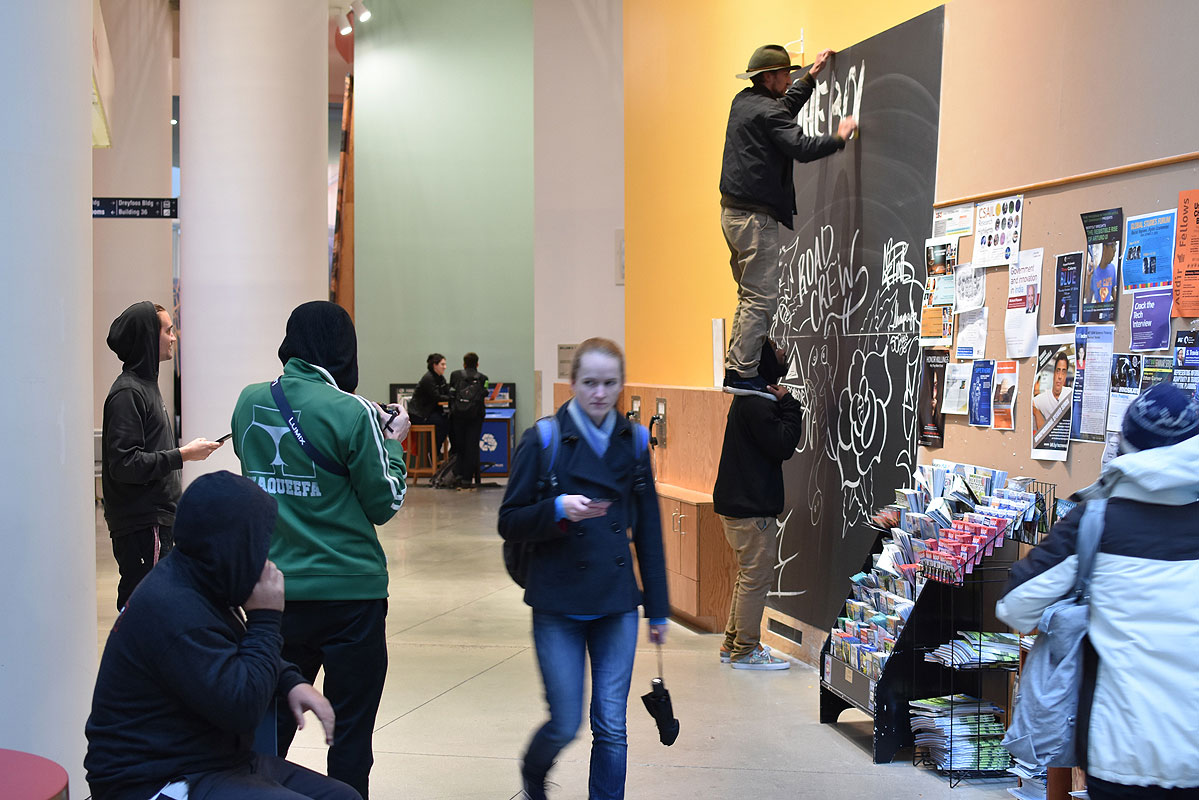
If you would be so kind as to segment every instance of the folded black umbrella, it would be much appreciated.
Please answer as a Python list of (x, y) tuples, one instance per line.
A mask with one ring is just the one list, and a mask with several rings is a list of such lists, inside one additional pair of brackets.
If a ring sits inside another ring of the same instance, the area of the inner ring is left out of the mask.
[[(680, 723), (674, 716), (670, 695), (661, 677), (656, 677), (651, 680), (651, 691), (641, 697), (646, 708), (658, 727), (661, 744), (668, 746), (672, 745), (677, 739), (680, 728)], [(659, 672), (661, 675), (661, 645), (658, 649)]]

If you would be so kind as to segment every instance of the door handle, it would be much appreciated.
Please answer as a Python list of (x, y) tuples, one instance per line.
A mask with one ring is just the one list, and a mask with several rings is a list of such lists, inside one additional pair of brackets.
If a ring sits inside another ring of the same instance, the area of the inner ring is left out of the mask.
[(680, 534), (685, 535), (685, 531), (683, 527), (683, 521), (687, 516), (683, 514), (679, 514), (678, 523), (679, 521), (679, 530)]
[(674, 532), (678, 531), (677, 525), (679, 513), (676, 509), (676, 511), (672, 512), (672, 520), (671, 531)]

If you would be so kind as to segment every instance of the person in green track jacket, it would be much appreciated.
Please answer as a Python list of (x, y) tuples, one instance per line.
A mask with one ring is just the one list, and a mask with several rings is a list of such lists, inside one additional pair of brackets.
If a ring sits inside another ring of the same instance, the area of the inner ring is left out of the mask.
[[(372, 733), (387, 669), (385, 629), (388, 589), (387, 563), (374, 526), (387, 522), (404, 504), (406, 471), (401, 443), (410, 425), (405, 411), (397, 406), (395, 416), (353, 392), (358, 382), (356, 333), (348, 313), (333, 303), (318, 301), (299, 305), (290, 316), (278, 355), (285, 368), (278, 382), (253, 384), (243, 389), (232, 417), (233, 444), (244, 474), (277, 500), (279, 509), (269, 555), (286, 577), (283, 658), (297, 665), (310, 683), (324, 667), (324, 691), (336, 714), (336, 726), (328, 757), (328, 774), (353, 786), (366, 799), (372, 759)], [(278, 755), (285, 756), (296, 731), (294, 719), (285, 707), (277, 715)]]

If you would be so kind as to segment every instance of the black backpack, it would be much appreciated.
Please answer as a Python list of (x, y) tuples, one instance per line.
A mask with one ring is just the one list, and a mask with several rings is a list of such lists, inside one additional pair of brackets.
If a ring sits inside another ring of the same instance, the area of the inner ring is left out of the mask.
[[(558, 494), (558, 482), (554, 468), (561, 441), (559, 422), (555, 414), (538, 420), (536, 424), (540, 442), (540, 471), (536, 486), (539, 499), (554, 497)], [(511, 541), (505, 540), (503, 544), (503, 555), (505, 566), (511, 578), (522, 588), (526, 585), (529, 563), (537, 543), (530, 541)], [(633, 492), (638, 495), (644, 492), (648, 485), (646, 473), (640, 457), (641, 452), (647, 448), (649, 443), (648, 430), (637, 423), (633, 426), (634, 454)], [(636, 525), (636, 504), (631, 508), (632, 524)]]
[(458, 387), (451, 405), (452, 413), (464, 417), (483, 416), (485, 393), (485, 387), (480, 377), (468, 377), (463, 384)]

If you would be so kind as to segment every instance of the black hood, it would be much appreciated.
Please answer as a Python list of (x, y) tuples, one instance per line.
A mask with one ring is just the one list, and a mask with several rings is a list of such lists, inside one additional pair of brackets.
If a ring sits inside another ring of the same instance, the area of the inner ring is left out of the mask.
[(198, 477), (182, 495), (175, 516), (174, 533), (176, 557), (184, 557), (189, 571), (212, 600), (222, 605), (241, 606), (248, 599), (261, 574), (266, 561), (277, 512), (277, 502), (252, 481), (227, 471), (219, 471)]
[(312, 365), (321, 367), (328, 371), (343, 391), (354, 392), (358, 384), (357, 345), (354, 325), (348, 313), (339, 305), (326, 301), (312, 301), (298, 306), (292, 313), (287, 323), (285, 337), (278, 351), (279, 357), (284, 366), (294, 356)]
[(124, 369), (134, 372), (138, 377), (156, 382), (159, 374), (160, 337), (161, 325), (153, 302), (143, 301), (132, 305), (112, 322), (107, 339), (107, 345), (123, 363)]
[(775, 348), (768, 338), (763, 345), (759, 361), (759, 376), (765, 380), (768, 385), (776, 385), (786, 374), (784, 364), (780, 364), (776, 357)]

